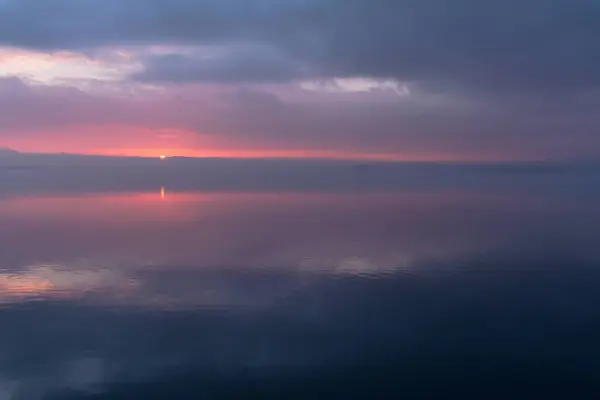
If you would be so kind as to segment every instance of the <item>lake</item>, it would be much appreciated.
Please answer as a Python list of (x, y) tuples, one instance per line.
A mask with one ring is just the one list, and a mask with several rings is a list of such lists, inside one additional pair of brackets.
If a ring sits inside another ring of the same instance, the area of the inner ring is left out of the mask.
[(261, 169), (220, 168), (220, 176), (195, 173), (190, 166), (144, 168), (132, 166), (120, 171), (101, 166), (96, 169), (0, 169), (0, 399), (234, 399), (441, 398), (494, 398), (595, 397), (600, 367), (600, 175), (596, 169), (588, 172), (534, 168), (517, 170), (428, 167), (293, 168), (268, 175)]

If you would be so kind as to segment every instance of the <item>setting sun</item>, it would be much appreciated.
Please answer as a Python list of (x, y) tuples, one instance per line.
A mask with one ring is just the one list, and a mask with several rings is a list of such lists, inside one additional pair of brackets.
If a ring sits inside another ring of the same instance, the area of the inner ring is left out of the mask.
[(165, 155), (161, 155), (158, 157), (162, 160), (165, 160), (167, 157)]

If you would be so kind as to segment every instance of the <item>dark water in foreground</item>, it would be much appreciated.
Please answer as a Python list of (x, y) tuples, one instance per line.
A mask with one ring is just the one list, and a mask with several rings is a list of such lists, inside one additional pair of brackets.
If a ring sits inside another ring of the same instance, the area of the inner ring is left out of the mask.
[(77, 193), (72, 190), (0, 190), (0, 400), (77, 399), (248, 399), (445, 398), (595, 398), (600, 382), (600, 195), (583, 184), (576, 187), (523, 185), (518, 188), (454, 187), (325, 191), (317, 190), (172, 190), (160, 182), (155, 189), (103, 190)]

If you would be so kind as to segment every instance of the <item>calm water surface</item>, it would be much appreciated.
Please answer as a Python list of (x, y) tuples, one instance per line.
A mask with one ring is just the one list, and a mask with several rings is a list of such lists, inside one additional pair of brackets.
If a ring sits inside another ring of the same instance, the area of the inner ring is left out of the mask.
[(446, 398), (451, 395), (478, 398), (594, 397), (600, 371), (600, 195), (559, 185), (542, 190), (530, 184), (495, 189), (448, 184), (441, 187), (325, 191), (289, 188), (228, 190), (174, 189), (162, 183), (137, 189), (101, 187), (85, 191), (11, 188), (0, 191), (0, 400), (75, 399), (198, 399), (247, 398), (300, 399), (373, 398)]

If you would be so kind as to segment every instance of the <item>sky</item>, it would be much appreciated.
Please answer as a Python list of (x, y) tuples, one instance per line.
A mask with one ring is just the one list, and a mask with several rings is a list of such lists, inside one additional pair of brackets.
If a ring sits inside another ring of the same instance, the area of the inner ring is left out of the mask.
[(600, 2), (589, 0), (255, 0), (0, 0), (0, 146), (26, 152), (151, 156), (287, 157), (374, 159), (409, 161), (586, 160), (600, 157)]

